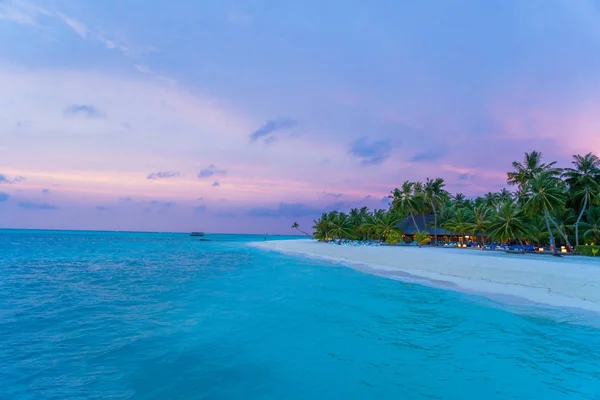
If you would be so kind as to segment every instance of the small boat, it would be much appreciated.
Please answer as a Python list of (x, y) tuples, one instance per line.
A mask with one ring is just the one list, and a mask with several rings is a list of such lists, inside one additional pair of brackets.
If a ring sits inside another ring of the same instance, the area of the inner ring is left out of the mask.
[(200, 237), (204, 236), (204, 233), (202, 232), (192, 232), (191, 231), (190, 236), (195, 237)]

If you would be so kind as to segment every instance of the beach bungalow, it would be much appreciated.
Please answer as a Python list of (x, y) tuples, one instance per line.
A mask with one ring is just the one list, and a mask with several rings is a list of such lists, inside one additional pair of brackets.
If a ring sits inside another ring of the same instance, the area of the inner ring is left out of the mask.
[(418, 232), (426, 232), (432, 236), (437, 235), (438, 241), (441, 242), (457, 242), (462, 240), (461, 235), (447, 230), (440, 226), (439, 225), (439, 220), (437, 230), (435, 229), (434, 216), (433, 214), (419, 214), (414, 215), (414, 219), (410, 216), (405, 218), (398, 223), (398, 226), (403, 234), (404, 242), (409, 243), (414, 240), (414, 235)]

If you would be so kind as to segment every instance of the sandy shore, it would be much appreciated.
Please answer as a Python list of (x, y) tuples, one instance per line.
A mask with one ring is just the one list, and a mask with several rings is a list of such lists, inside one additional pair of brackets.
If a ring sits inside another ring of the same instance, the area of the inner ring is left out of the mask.
[(493, 294), (507, 296), (514, 296), (538, 303), (553, 306), (577, 308), (600, 313), (600, 260), (580, 257), (555, 257), (544, 255), (518, 255), (463, 249), (420, 248), (414, 247), (364, 247), (340, 246), (321, 243), (311, 240), (284, 240), (255, 243), (257, 247), (288, 253), (293, 253), (322, 258), (367, 270), (377, 274), (415, 277), (468, 292)]

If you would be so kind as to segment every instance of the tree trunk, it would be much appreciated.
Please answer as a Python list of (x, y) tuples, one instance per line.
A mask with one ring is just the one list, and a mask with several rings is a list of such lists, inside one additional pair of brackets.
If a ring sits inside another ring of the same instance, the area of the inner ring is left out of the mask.
[(431, 205), (433, 210), (434, 216), (434, 227), (434, 243), (436, 247), (438, 246), (437, 231), (437, 214), (435, 205), (433, 201), (431, 201)]
[(481, 249), (483, 250), (485, 244), (484, 239), (483, 233), (480, 230), (480, 237), (482, 245), (480, 246), (482, 246)]
[(548, 229), (550, 243), (551, 251), (556, 252), (555, 244), (554, 240), (554, 236), (551, 230), (550, 222), (549, 219), (548, 212), (546, 208), (544, 208), (544, 215), (547, 226), (547, 231)]
[(417, 224), (413, 213), (411, 212), (413, 211), (410, 211), (410, 215), (414, 224), (416, 230), (420, 233), (420, 231)]
[(567, 236), (565, 234), (560, 228), (556, 222), (550, 217), (551, 222), (554, 224), (562, 238), (564, 239), (568, 249), (572, 249), (572, 247), (569, 241)]
[(582, 208), (579, 214), (575, 224), (575, 228), (576, 246), (580, 245), (579, 244), (579, 241), (578, 228), (580, 221), (585, 211), (586, 211), (588, 198), (588, 190), (587, 185), (585, 189), (585, 194), (584, 203)]
[(311, 236), (309, 234), (302, 230), (298, 228), (296, 228), (298, 231), (307, 236)]

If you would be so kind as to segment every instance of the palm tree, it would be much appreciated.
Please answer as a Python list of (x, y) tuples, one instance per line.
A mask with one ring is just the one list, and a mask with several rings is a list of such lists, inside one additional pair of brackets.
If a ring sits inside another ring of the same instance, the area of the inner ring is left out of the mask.
[(516, 161), (512, 163), (513, 171), (507, 173), (507, 183), (510, 185), (515, 185), (521, 188), (525, 187), (534, 176), (546, 171), (553, 176), (557, 176), (560, 175), (561, 170), (555, 167), (556, 162), (552, 162), (548, 164), (542, 163), (543, 155), (541, 152), (533, 151), (530, 153), (525, 153), (524, 161), (521, 163)]
[(525, 216), (522, 210), (512, 199), (501, 204), (496, 215), (492, 219), (488, 227), (489, 233), (492, 238), (502, 243), (512, 240), (516, 240), (520, 243), (523, 253), (524, 249), (522, 239), (527, 233), (525, 220)]
[(445, 185), (443, 178), (437, 178), (433, 180), (427, 178), (424, 188), (424, 198), (425, 202), (430, 204), (434, 215), (434, 244), (438, 246), (437, 235), (438, 222), (437, 215), (437, 211), (442, 205), (444, 201), (448, 196), (448, 192), (444, 189)]
[(484, 195), (483, 201), (484, 205), (490, 209), (494, 209), (498, 203), (498, 194), (496, 193), (489, 192)]
[(353, 235), (357, 237), (360, 237), (361, 233), (361, 226), (363, 225), (364, 219), (363, 215), (361, 214), (359, 209), (355, 208), (352, 208), (349, 213), (349, 218), (352, 231)]
[(583, 196), (583, 203), (575, 224), (575, 240), (576, 246), (579, 245), (579, 225), (582, 218), (587, 209), (588, 205), (591, 201), (591, 198), (596, 196), (599, 192), (600, 160), (596, 155), (589, 153), (584, 156), (578, 155), (573, 155), (573, 159), (572, 163), (574, 167), (565, 169), (563, 177), (572, 190), (577, 194)]
[(453, 201), (448, 197), (442, 204), (438, 213), (438, 223), (444, 230), (444, 236), (447, 236), (447, 228), (446, 226), (450, 220), (452, 220), (455, 210)]
[(594, 244), (600, 243), (600, 207), (591, 207), (588, 211), (586, 217), (586, 221), (581, 223), (582, 228), (584, 229), (584, 238)]
[(513, 195), (508, 189), (504, 188), (499, 192), (497, 194), (497, 198), (500, 203), (504, 203), (505, 202), (513, 199)]
[(461, 205), (462, 203), (466, 201), (466, 198), (464, 194), (462, 193), (456, 193), (453, 197), (454, 200), (457, 205)]
[(471, 232), (471, 230), (473, 223), (473, 218), (471, 214), (466, 207), (458, 207), (454, 212), (450, 220), (446, 224), (446, 228), (461, 235), (464, 243), (466, 234)]
[[(539, 246), (550, 244), (555, 252), (558, 243), (565, 243), (570, 249), (572, 240), (579, 245), (583, 241), (600, 241), (600, 207), (596, 207), (600, 202), (600, 158), (591, 153), (573, 156), (570, 167), (562, 171), (554, 162), (544, 163), (541, 153), (535, 151), (525, 154), (524, 162), (513, 162), (513, 168), (507, 175), (509, 184), (516, 186), (514, 193), (506, 189), (470, 199), (460, 193), (450, 196), (444, 189), (444, 183), (441, 178), (427, 179), (424, 183), (407, 181), (398, 189), (393, 190), (389, 196), (392, 200), (389, 209), (370, 212), (367, 207), (351, 209), (347, 214), (336, 211), (322, 214), (320, 218), (314, 221), (314, 237), (319, 240), (370, 239), (385, 239), (389, 242), (396, 242), (400, 237), (397, 225), (398, 219), (410, 216), (417, 232), (424, 237), (428, 234), (421, 229), (422, 225), (416, 223), (417, 214), (433, 214), (432, 226), (435, 230), (432, 240), (438, 241), (437, 226), (463, 236), (473, 234), (484, 244), (487, 240), (486, 235), (495, 239), (517, 241), (522, 244), (526, 240)], [(295, 221), (292, 228), (306, 234)]]
[(414, 236), (414, 240), (416, 241), (418, 246), (421, 247), (425, 244), (429, 243), (431, 240), (431, 236), (426, 232), (417, 232)]
[(384, 212), (380, 217), (376, 219), (375, 224), (375, 229), (377, 233), (382, 239), (387, 240), (388, 236), (393, 232), (400, 233), (398, 225), (400, 219), (395, 212)]
[(482, 246), (485, 244), (484, 234), (487, 230), (489, 223), (489, 218), (490, 208), (483, 206), (476, 206), (472, 212), (472, 222), (469, 229), (475, 235), (479, 234), (481, 240)]
[(303, 234), (307, 236), (311, 236), (309, 234), (299, 228), (299, 224), (296, 222), (294, 222), (291, 227), (292, 229), (296, 229), (297, 230)]
[(551, 171), (537, 173), (528, 181), (526, 186), (529, 197), (524, 207), (529, 211), (532, 216), (539, 214), (543, 214), (549, 235), (550, 241), (550, 245), (553, 251), (556, 251), (554, 237), (551, 226), (551, 213), (556, 210), (564, 204), (565, 194), (560, 181)]
[(569, 235), (572, 230), (576, 220), (576, 215), (574, 210), (568, 208), (562, 207), (554, 213), (554, 215), (551, 221), (555, 227), (558, 234), (563, 238), (564, 242), (569, 249), (573, 249), (569, 240)]
[(397, 188), (392, 191), (392, 195), (393, 201), (390, 209), (401, 215), (410, 215), (416, 230), (419, 232), (419, 228), (417, 224), (414, 216), (417, 204), (417, 200), (415, 194), (415, 183), (406, 180), (402, 185), (401, 190)]
[(337, 214), (331, 221), (331, 232), (334, 237), (338, 239), (341, 245), (342, 239), (347, 238), (352, 233), (351, 227), (351, 223), (348, 215), (342, 212)]
[(314, 237), (319, 240), (328, 241), (331, 237), (333, 226), (333, 221), (340, 213), (336, 211), (332, 211), (328, 213), (326, 212), (322, 213), (321, 217), (317, 220), (313, 221), (314, 223), (313, 230), (314, 228)]

